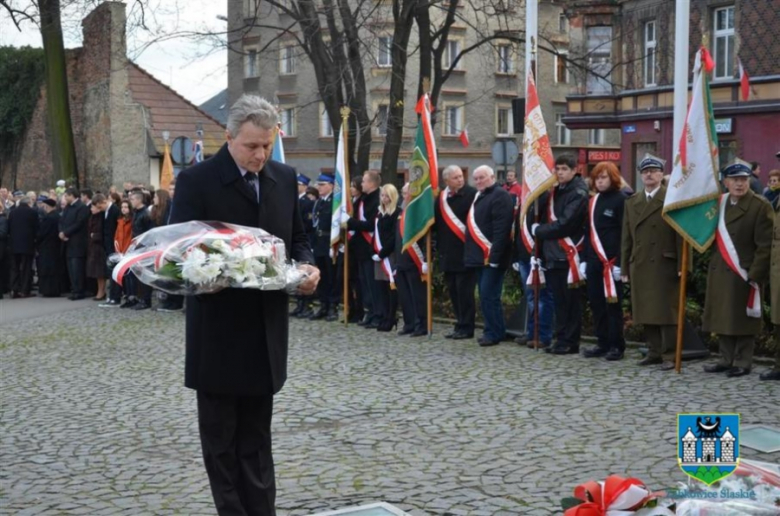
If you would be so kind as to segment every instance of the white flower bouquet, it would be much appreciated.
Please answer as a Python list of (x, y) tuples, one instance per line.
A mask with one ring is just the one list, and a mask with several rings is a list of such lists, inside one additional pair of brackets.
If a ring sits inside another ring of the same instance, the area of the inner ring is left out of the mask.
[(110, 260), (116, 263), (112, 274), (114, 281), (121, 285), (126, 274), (129, 270), (144, 284), (171, 294), (190, 295), (214, 293), (226, 288), (246, 288), (264, 290), (286, 290), (293, 293), (306, 277), (306, 273), (300, 270), (293, 261), (288, 263), (284, 241), (261, 229), (218, 222), (192, 221), (153, 229), (134, 239), (126, 253), (112, 255)]

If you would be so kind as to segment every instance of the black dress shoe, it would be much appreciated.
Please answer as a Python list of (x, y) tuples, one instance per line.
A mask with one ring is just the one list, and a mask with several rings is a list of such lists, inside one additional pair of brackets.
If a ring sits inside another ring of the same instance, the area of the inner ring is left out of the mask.
[(374, 322), (370, 322), (364, 325), (363, 324), (363, 328), (368, 329), (375, 329), (379, 328), (379, 323)]
[(332, 311), (328, 313), (328, 314), (325, 318), (326, 321), (331, 322), (337, 321), (339, 319), (337, 311)]
[(325, 309), (321, 308), (316, 312), (314, 313), (309, 316), (309, 320), (317, 320), (325, 318), (329, 312)]
[(624, 355), (624, 352), (616, 349), (612, 349), (604, 356), (605, 360), (612, 361), (617, 361), (623, 359)]
[(487, 347), (494, 346), (500, 344), (500, 341), (496, 341), (489, 339), (485, 337), (482, 337), (478, 339), (478, 344), (482, 347)]
[(305, 307), (297, 316), (297, 318), (302, 319), (309, 319), (314, 313), (312, 309), (308, 307)]
[(583, 356), (587, 358), (591, 358), (602, 357), (607, 355), (609, 351), (605, 349), (598, 347), (593, 347), (585, 350), (584, 349)]
[(652, 357), (648, 356), (638, 362), (637, 363), (638, 366), (645, 366), (661, 364), (663, 363), (663, 358), (661, 357)]
[(410, 334), (410, 337), (414, 337), (425, 336), (429, 335), (426, 329), (419, 329), (421, 330), (416, 330)]
[(444, 335), (444, 337), (448, 339), (452, 339), (458, 333), (457, 331), (453, 331)]
[(761, 381), (772, 381), (772, 380), (776, 381), (780, 380), (780, 370), (772, 370), (774, 371), (769, 371), (761, 374), (759, 378), (760, 378)]
[(399, 336), (409, 335), (412, 334), (414, 331), (414, 329), (402, 329), (397, 332), (398, 337)]
[(750, 374), (751, 370), (748, 368), (733, 367), (728, 371), (727, 376), (727, 377), (732, 378), (744, 376)]
[(530, 342), (532, 342), (532, 341), (529, 337), (524, 335), (525, 336), (521, 336), (514, 339), (514, 342), (522, 346), (522, 345), (526, 345)]
[(456, 333), (450, 338), (453, 340), (460, 340), (471, 339), (474, 337), (473, 334), (461, 333)]
[(553, 347), (550, 352), (556, 355), (575, 354), (579, 354), (579, 348), (570, 346), (565, 346), (561, 347)]
[(675, 369), (676, 367), (675, 363), (670, 361), (663, 361), (658, 368), (659, 371), (669, 371)]
[(729, 371), (732, 369), (730, 366), (718, 363), (717, 364), (709, 365), (704, 366), (703, 371), (709, 373), (717, 373)]

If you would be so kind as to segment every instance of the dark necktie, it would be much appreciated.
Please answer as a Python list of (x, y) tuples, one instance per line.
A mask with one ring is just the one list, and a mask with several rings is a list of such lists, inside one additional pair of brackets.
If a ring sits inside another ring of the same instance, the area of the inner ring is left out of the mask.
[(249, 187), (250, 187), (252, 191), (256, 196), (259, 203), (259, 197), (258, 178), (257, 174), (252, 172), (248, 172), (244, 175), (244, 179)]

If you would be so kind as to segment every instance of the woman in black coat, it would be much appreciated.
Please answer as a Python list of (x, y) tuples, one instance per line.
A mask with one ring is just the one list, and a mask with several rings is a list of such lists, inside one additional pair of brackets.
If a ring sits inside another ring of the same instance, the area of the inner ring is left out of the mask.
[[(377, 331), (387, 332), (394, 328), (397, 323), (396, 313), (397, 309), (397, 298), (395, 282), (395, 269), (396, 265), (395, 238), (397, 221), (401, 210), (397, 207), (398, 201), (398, 192), (394, 185), (388, 184), (381, 187), (380, 198), (380, 205), (375, 222), (375, 229), (373, 237), (374, 253), (372, 257), (374, 263), (374, 277), (379, 287), (378, 312), (382, 314), (382, 319), (376, 327)], [(370, 323), (366, 328), (371, 328)]]
[(585, 237), (585, 263), (580, 264), (580, 271), (585, 273), (587, 280), (587, 292), (592, 311), (595, 331), (599, 345), (583, 352), (585, 357), (604, 357), (608, 360), (619, 360), (623, 358), (625, 347), (625, 342), (623, 334), (622, 289), (620, 262), (621, 236), (626, 195), (620, 191), (621, 177), (616, 165), (611, 162), (601, 162), (596, 165), (591, 173), (591, 188), (595, 193), (588, 205), (588, 225)]
[(60, 218), (59, 213), (56, 208), (56, 201), (52, 199), (43, 200), (45, 214), (40, 224), (36, 239), (39, 259), (38, 280), (39, 293), (44, 297), (59, 297), (61, 293), (61, 276), (62, 272), (61, 263), (61, 242), (58, 236), (59, 231), (58, 227)]
[(100, 207), (105, 203), (105, 196), (98, 194), (93, 198), (90, 208), (91, 213), (88, 223), (88, 241), (86, 271), (86, 277), (97, 279), (97, 293), (94, 299), (95, 301), (104, 300), (106, 296), (105, 283), (106, 285), (106, 254), (103, 242), (103, 234), (104, 214)]
[[(398, 330), (398, 335), (408, 335), (415, 337), (427, 335), (427, 299), (425, 285), (423, 281), (428, 272), (428, 265), (422, 250), (426, 247), (426, 237), (419, 239), (415, 244), (403, 252), (403, 238), (404, 214), (399, 217), (396, 236), (397, 271), (396, 278), (399, 301), (401, 305), (404, 323), (402, 329)], [(403, 186), (402, 194), (405, 208), (411, 200), (409, 193), (409, 183)]]

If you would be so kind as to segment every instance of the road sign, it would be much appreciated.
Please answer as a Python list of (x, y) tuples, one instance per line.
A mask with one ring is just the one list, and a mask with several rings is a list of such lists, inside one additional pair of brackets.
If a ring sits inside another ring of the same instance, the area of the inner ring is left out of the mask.
[(497, 166), (503, 166), (514, 165), (518, 159), (519, 153), (518, 147), (514, 140), (498, 140), (493, 144), (492, 151), (492, 159)]
[(171, 157), (174, 163), (179, 166), (190, 165), (193, 161), (195, 153), (193, 143), (189, 138), (181, 136), (174, 139), (171, 149)]

